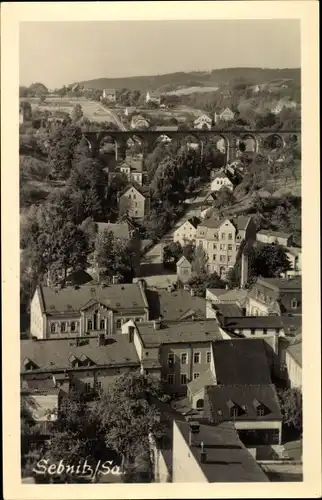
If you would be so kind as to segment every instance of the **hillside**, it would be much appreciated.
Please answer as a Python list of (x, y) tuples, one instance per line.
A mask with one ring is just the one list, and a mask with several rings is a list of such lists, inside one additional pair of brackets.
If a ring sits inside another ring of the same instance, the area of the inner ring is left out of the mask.
[(118, 78), (102, 78), (85, 81), (75, 82), (87, 88), (103, 90), (105, 88), (111, 88), (120, 89), (122, 88), (146, 90), (159, 90), (163, 92), (170, 92), (178, 88), (187, 87), (201, 87), (206, 86), (210, 87), (227, 85), (233, 80), (241, 79), (252, 84), (261, 84), (274, 81), (283, 80), (292, 80), (296, 85), (300, 85), (300, 69), (277, 69), (255, 68), (228, 68), (213, 70), (210, 72), (181, 72), (150, 76), (142, 76)]

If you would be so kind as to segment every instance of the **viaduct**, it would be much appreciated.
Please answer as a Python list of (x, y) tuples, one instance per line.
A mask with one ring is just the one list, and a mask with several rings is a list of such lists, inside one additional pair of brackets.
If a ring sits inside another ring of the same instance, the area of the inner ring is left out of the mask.
[[(211, 140), (220, 141), (224, 145), (223, 150), (225, 153), (227, 163), (235, 160), (237, 151), (244, 151), (261, 152), (264, 148), (265, 141), (270, 140), (271, 149), (282, 148), (292, 143), (299, 143), (301, 138), (301, 132), (298, 130), (232, 130), (228, 129), (224, 130), (170, 130), (143, 130), (113, 131), (106, 130), (92, 131), (83, 131), (83, 135), (88, 143), (92, 156), (97, 156), (104, 142), (109, 142), (115, 145), (115, 155), (116, 159), (125, 159), (129, 138), (133, 141), (141, 144), (142, 152), (144, 156), (153, 150), (158, 142), (165, 139), (169, 141), (183, 141), (197, 144), (202, 156), (204, 144)], [(265, 149), (267, 152), (267, 145)]]

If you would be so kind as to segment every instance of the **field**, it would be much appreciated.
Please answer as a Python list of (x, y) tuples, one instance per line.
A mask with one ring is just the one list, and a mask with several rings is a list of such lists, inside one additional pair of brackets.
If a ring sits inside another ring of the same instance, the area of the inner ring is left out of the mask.
[(192, 87), (182, 88), (175, 91), (165, 92), (164, 95), (179, 95), (177, 96), (184, 95), (188, 95), (194, 93), (200, 93), (213, 92), (217, 91), (219, 87), (210, 86), (206, 87), (198, 86), (194, 86)]
[(111, 121), (111, 117), (110, 113), (101, 106), (99, 102), (94, 101), (90, 101), (85, 98), (70, 98), (48, 97), (44, 103), (40, 104), (38, 98), (32, 98), (24, 99), (29, 101), (33, 109), (37, 108), (41, 111), (47, 110), (51, 112), (60, 111), (70, 113), (75, 105), (76, 104), (80, 104), (82, 108), (85, 117), (93, 121), (102, 122)]

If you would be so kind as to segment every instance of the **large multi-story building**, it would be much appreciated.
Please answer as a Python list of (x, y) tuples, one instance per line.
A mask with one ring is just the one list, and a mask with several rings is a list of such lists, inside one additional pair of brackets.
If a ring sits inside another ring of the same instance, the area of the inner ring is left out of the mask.
[(122, 215), (127, 215), (135, 219), (142, 219), (149, 213), (150, 207), (150, 192), (148, 187), (143, 187), (133, 181), (131, 185), (126, 187), (120, 195), (119, 200), (119, 210)]
[(229, 269), (234, 266), (240, 245), (244, 241), (255, 241), (256, 237), (256, 227), (251, 217), (241, 216), (229, 219), (218, 219), (212, 218), (206, 219), (198, 226), (196, 236), (196, 245), (203, 247), (208, 259), (208, 268), (210, 272), (215, 272), (222, 277), (225, 277)]
[(246, 308), (248, 316), (276, 314), (281, 315), (285, 314), (300, 315), (302, 314), (302, 281), (300, 276), (290, 278), (258, 278), (248, 294)]
[(95, 285), (90, 284), (77, 287), (54, 288), (43, 286), (38, 286), (31, 301), (30, 316), (30, 329), (31, 335), (39, 339), (96, 336), (100, 334), (111, 335), (121, 332), (122, 324), (132, 319), (138, 321), (147, 321), (149, 317), (149, 308), (147, 300), (142, 284), (139, 282), (135, 284)]

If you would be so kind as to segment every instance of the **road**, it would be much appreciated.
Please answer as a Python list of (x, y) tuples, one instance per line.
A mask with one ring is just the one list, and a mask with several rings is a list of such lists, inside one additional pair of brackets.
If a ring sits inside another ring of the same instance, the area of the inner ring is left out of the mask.
[(114, 123), (123, 131), (127, 131), (127, 129), (119, 118), (116, 112), (112, 109), (110, 109), (105, 106), (101, 104), (99, 104), (100, 108), (106, 112), (112, 119), (113, 123)]

